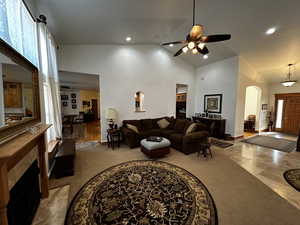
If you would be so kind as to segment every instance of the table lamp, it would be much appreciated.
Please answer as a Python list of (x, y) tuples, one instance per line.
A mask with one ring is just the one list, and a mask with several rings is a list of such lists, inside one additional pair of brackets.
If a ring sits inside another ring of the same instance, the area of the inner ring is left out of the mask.
[(105, 116), (111, 129), (113, 129), (115, 121), (116, 121), (117, 117), (117, 111), (113, 108), (108, 108), (106, 111)]

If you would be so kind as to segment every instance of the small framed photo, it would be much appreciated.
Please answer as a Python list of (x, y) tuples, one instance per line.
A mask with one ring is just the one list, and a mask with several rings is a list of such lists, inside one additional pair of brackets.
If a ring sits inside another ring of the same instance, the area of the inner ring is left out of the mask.
[(77, 104), (72, 104), (72, 109), (77, 109)]
[(61, 100), (68, 100), (68, 95), (61, 95)]
[(72, 93), (71, 96), (71, 98), (76, 98), (77, 94), (76, 96), (76, 93)]
[(76, 99), (72, 99), (72, 103), (75, 104), (76, 104)]
[(262, 104), (262, 110), (267, 110), (268, 108), (268, 104)]
[(205, 118), (206, 117), (206, 113), (203, 113), (202, 112), (201, 117)]
[(63, 107), (67, 107), (68, 106), (68, 102), (62, 102)]

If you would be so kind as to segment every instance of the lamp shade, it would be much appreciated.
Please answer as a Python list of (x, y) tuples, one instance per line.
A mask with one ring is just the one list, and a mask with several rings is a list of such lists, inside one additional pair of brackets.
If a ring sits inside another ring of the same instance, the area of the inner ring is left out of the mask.
[(111, 120), (116, 120), (117, 118), (117, 111), (116, 110), (112, 108), (108, 108), (106, 111), (105, 115), (106, 119)]

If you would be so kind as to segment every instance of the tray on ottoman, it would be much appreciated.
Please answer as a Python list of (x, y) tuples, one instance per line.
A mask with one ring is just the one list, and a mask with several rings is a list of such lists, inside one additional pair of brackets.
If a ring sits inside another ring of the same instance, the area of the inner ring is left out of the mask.
[(169, 140), (165, 138), (163, 138), (161, 142), (159, 142), (147, 141), (147, 139), (143, 139), (141, 142), (141, 151), (149, 157), (152, 158), (157, 158), (162, 157), (170, 152), (170, 148), (169, 148), (171, 144)]

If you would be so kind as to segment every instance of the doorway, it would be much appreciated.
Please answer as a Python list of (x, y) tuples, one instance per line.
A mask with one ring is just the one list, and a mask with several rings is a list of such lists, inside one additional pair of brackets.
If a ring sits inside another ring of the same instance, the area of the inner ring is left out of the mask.
[(248, 86), (246, 89), (245, 105), (244, 118), (244, 136), (247, 137), (255, 135), (255, 133), (259, 132), (259, 124), (260, 116), (261, 94), (261, 90), (259, 87), (255, 86)]
[(281, 132), (294, 135), (298, 135), (300, 127), (300, 93), (291, 93), (289, 94), (275, 94), (275, 110), (276, 108), (275, 115), (275, 130)]
[(92, 142), (96, 141), (100, 141), (100, 133), (101, 131), (100, 126), (100, 92), (99, 77), (98, 75), (78, 73), (74, 72), (64, 71), (60, 71), (59, 74), (61, 89), (61, 106), (63, 125), (63, 138), (71, 138), (75, 139), (76, 143)]
[(187, 105), (186, 107), (187, 101), (188, 85), (184, 84), (176, 84), (176, 118), (182, 119), (186, 119), (186, 111)]

